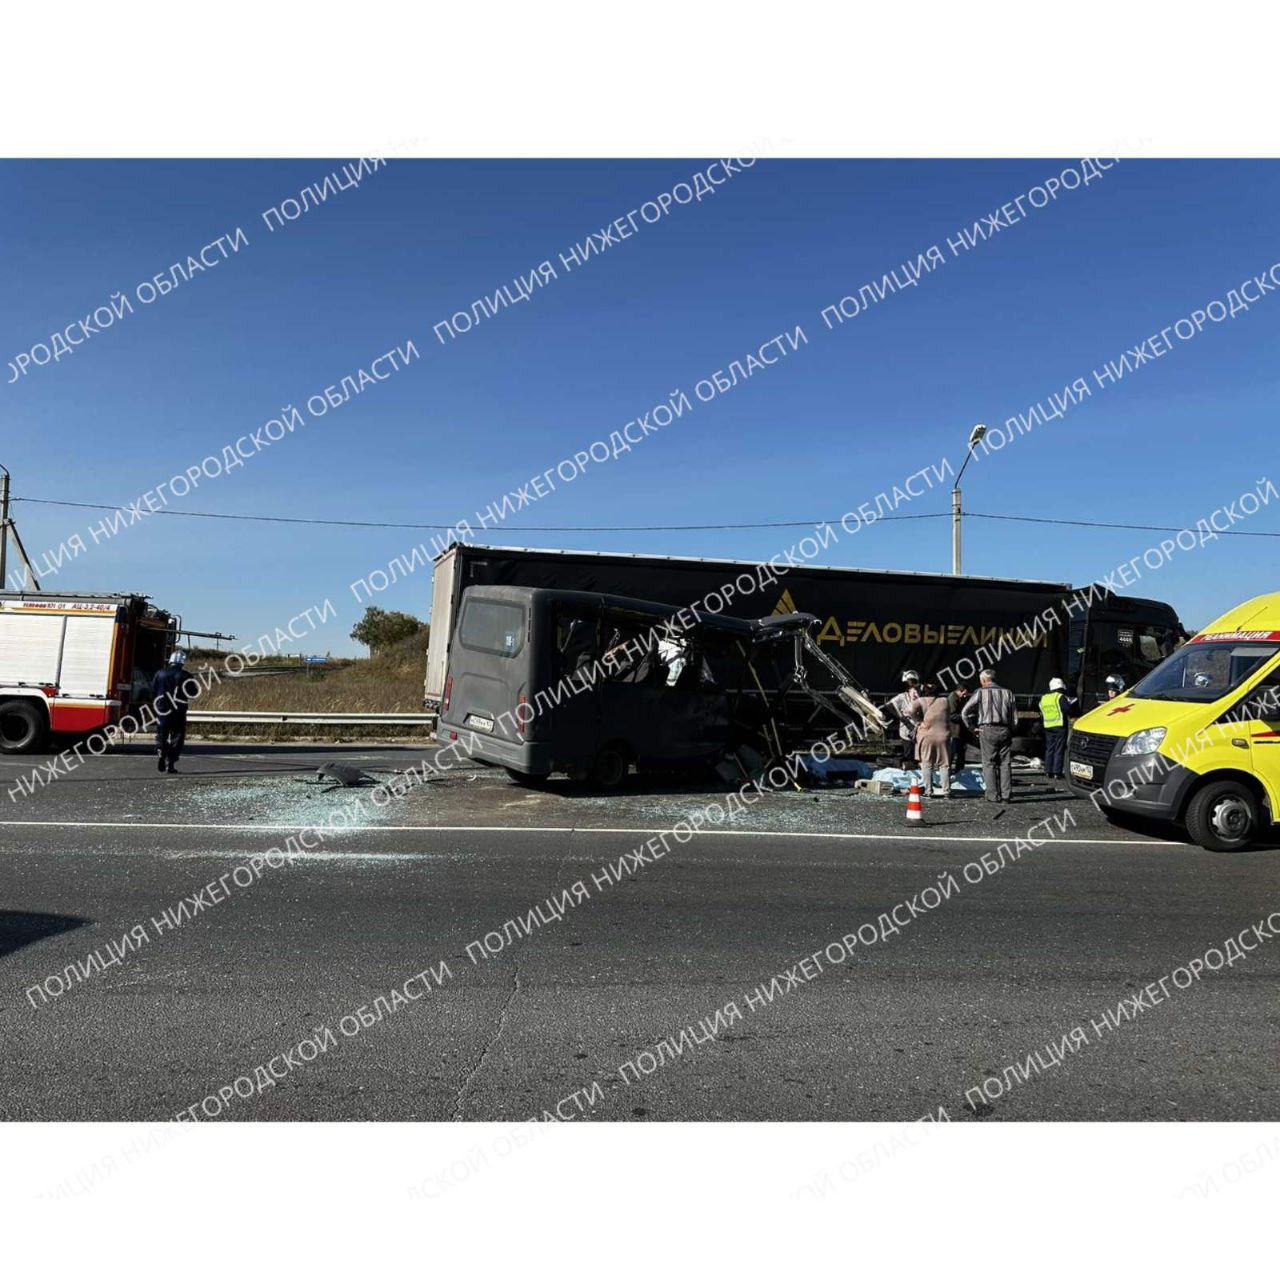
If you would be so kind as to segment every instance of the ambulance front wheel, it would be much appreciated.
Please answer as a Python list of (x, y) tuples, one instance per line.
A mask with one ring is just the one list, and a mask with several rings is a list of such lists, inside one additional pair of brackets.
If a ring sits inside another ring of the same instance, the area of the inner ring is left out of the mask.
[(29, 700), (12, 699), (0, 703), (0, 752), (11, 754), (39, 751), (45, 744), (48, 736), (48, 726), (43, 707)]
[(1225, 780), (1207, 784), (1192, 797), (1186, 816), (1186, 826), (1193, 840), (1203, 848), (1216, 852), (1238, 851), (1247, 848), (1257, 837), (1260, 825), (1260, 808), (1256, 796), (1248, 786), (1239, 781)]

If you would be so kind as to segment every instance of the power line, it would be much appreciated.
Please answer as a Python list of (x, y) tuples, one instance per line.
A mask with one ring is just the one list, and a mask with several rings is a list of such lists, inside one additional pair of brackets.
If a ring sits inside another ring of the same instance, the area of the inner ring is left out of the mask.
[[(1142, 531), (1183, 532), (1186, 526), (1156, 526), (1152, 525), (1071, 520), (1052, 518), (989, 514), (965, 511), (964, 515), (972, 518), (994, 520), (1094, 528), (1107, 528)], [(1280, 537), (1280, 532), (1262, 531), (1237, 531), (1233, 530), (1219, 531), (1213, 531), (1221, 536), (1239, 536)]]
[[(822, 521), (778, 521), (777, 522), (634, 526), (504, 526), (512, 532), (646, 532), (736, 530), (774, 528), (807, 527)], [(457, 526), (444, 524), (404, 523), (305, 518), (162, 509), (149, 514), (229, 520), (371, 528), (391, 528), (421, 530), (449, 530)], [(22, 497), (15, 497), (11, 501), (108, 511), (115, 511), (123, 509), (113, 505)], [(946, 513), (923, 513), (910, 515), (881, 517), (888, 520), (946, 519)]]
[[(779, 528), (799, 528), (839, 522), (837, 517), (829, 519), (761, 522), (661, 525), (599, 526), (503, 526), (511, 532), (657, 532), (724, 531)], [(457, 526), (442, 524), (344, 520), (161, 509), (150, 514), (195, 518), (327, 526), (424, 530), (449, 530)], [(1078, 520), (971, 512), (967, 511), (963, 515), (976, 519), (1078, 527), (1179, 533), (1184, 527)], [(11, 501), (116, 512), (124, 508), (114, 505), (15, 496)], [(941, 519), (950, 519), (950, 513), (934, 512), (905, 515), (883, 516), (872, 522)], [(1280, 531), (1216, 531), (1222, 536), (1246, 536), (1280, 538)]]

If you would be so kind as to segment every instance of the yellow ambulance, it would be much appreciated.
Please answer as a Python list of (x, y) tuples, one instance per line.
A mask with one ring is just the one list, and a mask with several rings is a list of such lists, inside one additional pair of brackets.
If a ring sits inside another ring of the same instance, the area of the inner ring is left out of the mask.
[(1267, 835), (1270, 825), (1280, 820), (1280, 592), (1259, 596), (1232, 609), (1186, 643), (1124, 693), (1078, 719), (1072, 729), (1068, 751), (1067, 784), (1073, 793), (1090, 799), (1103, 810), (1181, 823), (1198, 844), (1213, 851), (1236, 851)]

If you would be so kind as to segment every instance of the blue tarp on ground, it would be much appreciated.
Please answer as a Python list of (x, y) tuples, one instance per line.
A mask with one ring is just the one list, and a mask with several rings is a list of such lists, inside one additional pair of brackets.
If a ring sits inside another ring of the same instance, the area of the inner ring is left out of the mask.
[[(923, 785), (922, 770), (907, 770), (899, 768), (887, 767), (873, 771), (872, 779), (890, 783), (896, 792), (906, 793), (913, 783)], [(985, 789), (981, 770), (976, 768), (966, 768), (951, 774), (951, 793), (982, 794)], [(934, 770), (932, 787), (939, 788), (941, 783), (939, 772)]]

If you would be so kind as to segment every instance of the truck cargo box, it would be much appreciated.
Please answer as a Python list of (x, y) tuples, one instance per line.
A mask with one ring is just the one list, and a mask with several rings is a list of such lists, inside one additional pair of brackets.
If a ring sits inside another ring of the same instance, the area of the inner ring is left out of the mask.
[[(1020, 714), (1019, 749), (1035, 753), (1042, 749), (1038, 702), (1053, 676), (1063, 676), (1083, 712), (1097, 704), (1107, 674), (1119, 674), (1127, 686), (1160, 662), (1185, 634), (1175, 612), (1168, 604), (1095, 591), (1086, 610), (1065, 582), (812, 566), (791, 567), (774, 584), (754, 589), (759, 562), (491, 546), (455, 542), (435, 560), (424, 706), (439, 710), (460, 597), (471, 586), (516, 586), (599, 592), (682, 606), (696, 604), (730, 583), (736, 584), (724, 612), (752, 619), (775, 613), (806, 612), (822, 619), (815, 640), (874, 697), (882, 702), (900, 691), (903, 669), (936, 674), (964, 659), (967, 674), (979, 649), (995, 647), (1003, 636), (1032, 642), (1008, 645), (997, 665), (1000, 682), (1016, 695)], [(1043, 619), (1056, 609), (1064, 624), (1046, 628)]]

